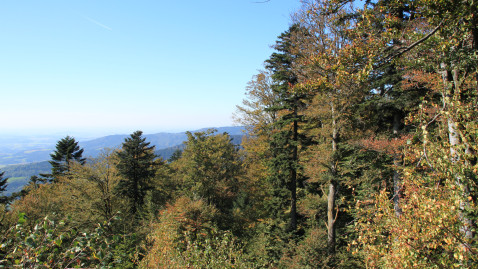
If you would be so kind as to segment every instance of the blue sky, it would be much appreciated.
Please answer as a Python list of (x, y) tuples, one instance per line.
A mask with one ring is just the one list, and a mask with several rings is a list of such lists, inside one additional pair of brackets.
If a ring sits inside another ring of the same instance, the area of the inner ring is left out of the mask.
[(126, 133), (140, 129), (146, 132), (177, 131), (204, 127), (233, 125), (231, 116), (244, 97), (245, 86), (272, 52), (270, 45), (274, 44), (277, 36), (289, 27), (291, 13), (301, 7), (298, 0), (274, 0), (260, 4), (250, 0), (230, 0), (136, 1), (100, 0), (92, 1), (6, 0), (0, 2), (0, 132), (63, 132), (67, 133), (86, 132), (101, 134)]

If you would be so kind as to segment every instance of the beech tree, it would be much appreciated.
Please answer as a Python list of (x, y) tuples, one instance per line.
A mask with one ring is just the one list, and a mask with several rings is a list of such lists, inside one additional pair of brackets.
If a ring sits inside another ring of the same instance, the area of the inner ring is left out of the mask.
[(242, 174), (241, 162), (238, 151), (235, 145), (231, 143), (231, 139), (227, 133), (214, 135), (214, 130), (210, 130), (206, 132), (191, 133), (187, 132), (188, 139), (185, 143), (186, 146), (180, 158), (176, 161), (175, 166), (178, 172), (177, 173), (184, 194), (194, 200), (202, 199), (217, 208), (222, 215), (222, 222), (223, 227), (232, 224), (226, 220), (230, 220), (233, 207), (239, 188), (239, 178)]
[[(307, 28), (307, 34), (298, 37), (298, 41), (304, 49), (299, 71), (302, 77), (301, 82), (296, 87), (296, 91), (304, 91), (314, 96), (305, 114), (316, 124), (310, 133), (318, 144), (310, 150), (311, 157), (307, 168), (312, 182), (317, 182), (327, 186), (327, 222), (326, 227), (328, 232), (327, 241), (329, 255), (334, 255), (336, 251), (336, 236), (338, 220), (341, 216), (338, 201), (342, 191), (339, 187), (344, 187), (342, 165), (348, 155), (348, 148), (347, 141), (351, 136), (353, 111), (357, 104), (363, 100), (363, 89), (358, 86), (361, 78), (357, 67), (362, 65), (363, 59), (357, 52), (346, 34), (347, 25), (340, 25), (336, 23), (337, 15), (324, 15), (324, 5), (319, 1), (312, 1), (296, 16), (302, 27)], [(360, 132), (353, 133), (358, 136)]]
[(273, 125), (278, 119), (277, 111), (272, 109), (277, 103), (279, 99), (279, 94), (273, 90), (274, 84), (271, 72), (266, 70), (262, 70), (256, 75), (254, 75), (252, 80), (248, 84), (246, 88), (246, 99), (243, 100), (241, 106), (237, 106), (237, 111), (234, 115), (234, 120), (238, 123), (247, 127), (248, 129), (248, 134), (253, 136), (264, 135), (270, 135)]
[(247, 135), (243, 136), (241, 145), (244, 156), (243, 165), (249, 185), (248, 190), (249, 204), (252, 208), (255, 216), (250, 218), (265, 218), (267, 214), (264, 206), (268, 192), (270, 186), (266, 179), (271, 175), (268, 166), (272, 157), (271, 146), (269, 142), (271, 136), (277, 127), (276, 123), (280, 115), (277, 110), (272, 109), (279, 101), (279, 94), (273, 90), (274, 84), (272, 77), (271, 71), (265, 70), (261, 70), (258, 74), (253, 77), (246, 87), (246, 97), (241, 106), (237, 106), (237, 111), (234, 116), (235, 121), (240, 124), (246, 126), (247, 130)]
[(117, 162), (116, 153), (104, 151), (98, 157), (91, 159), (87, 164), (83, 165), (76, 164), (71, 167), (71, 175), (61, 180), (61, 201), (63, 201), (63, 210), (72, 217), (72, 221), (76, 221), (80, 223), (86, 219), (94, 223), (108, 221), (112, 219), (122, 206), (126, 204), (119, 195), (116, 195), (114, 191), (120, 179), (116, 166)]

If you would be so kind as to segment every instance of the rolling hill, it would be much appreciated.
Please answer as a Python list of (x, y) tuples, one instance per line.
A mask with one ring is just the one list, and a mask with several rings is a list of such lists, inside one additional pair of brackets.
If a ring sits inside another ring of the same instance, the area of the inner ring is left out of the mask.
[(44, 174), (50, 173), (51, 169), (51, 164), (47, 161), (42, 161), (44, 162), (39, 162), (23, 164), (4, 166), (1, 170), (5, 172), (4, 177), (8, 177), (8, 185), (6, 190), (5, 195), (9, 195), (14, 192), (17, 192), (21, 190), (23, 186), (27, 184), (31, 176), (35, 175)]
[[(80, 147), (84, 148), (84, 156), (97, 156), (102, 150), (107, 148), (111, 148), (111, 149), (120, 147), (124, 140), (130, 135), (112, 135), (92, 140), (79, 143)], [(156, 150), (166, 149), (177, 146), (187, 140), (186, 132), (182, 132), (178, 133), (167, 133), (145, 134), (146, 140), (156, 147)], [(238, 135), (242, 136), (244, 133), (244, 127), (222, 127), (218, 128), (212, 128), (217, 130), (217, 133), (222, 133), (227, 132), (230, 136), (234, 136)], [(198, 132), (205, 131), (211, 128), (204, 128), (191, 132)]]
[[(0, 160), (4, 160), (0, 164), (4, 164), (0, 170), (6, 172), (4, 176), (9, 178), (7, 189), (5, 195), (10, 195), (11, 193), (20, 191), (23, 186), (28, 183), (31, 176), (36, 175), (49, 173), (51, 169), (51, 165), (47, 162), (50, 158), (50, 154), (53, 150), (54, 146), (50, 149), (36, 149), (25, 150), (11, 154), (0, 154)], [(156, 146), (155, 154), (164, 160), (168, 160), (177, 149), (182, 150), (184, 146), (183, 142), (187, 140), (186, 132), (180, 133), (165, 133), (149, 134), (145, 135), (147, 141)], [(92, 158), (96, 157), (103, 149), (110, 148), (118, 148), (129, 135), (112, 135), (79, 143), (81, 147), (85, 149), (84, 156)], [(241, 143), (244, 132), (244, 127), (223, 127), (221, 128), (215, 128), (218, 133), (222, 133), (227, 132), (231, 137), (233, 143), (237, 145)], [(193, 132), (205, 131), (210, 128), (205, 128)], [(16, 162), (17, 164), (9, 164), (9, 162)]]

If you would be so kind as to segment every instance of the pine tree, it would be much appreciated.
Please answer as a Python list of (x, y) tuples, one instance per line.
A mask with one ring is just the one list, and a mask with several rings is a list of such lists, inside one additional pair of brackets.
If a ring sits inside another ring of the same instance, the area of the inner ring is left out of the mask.
[(135, 131), (130, 137), (125, 139), (125, 141), (122, 145), (122, 150), (117, 153), (119, 160), (117, 167), (119, 173), (123, 178), (118, 184), (117, 189), (118, 193), (128, 198), (130, 203), (130, 213), (138, 217), (138, 214), (142, 209), (147, 191), (152, 189), (151, 180), (157, 171), (154, 161), (156, 157), (154, 153), (155, 146), (149, 146), (150, 142), (145, 142), (146, 138), (142, 138), (142, 131)]
[(82, 157), (83, 151), (73, 137), (67, 136), (66, 137), (58, 141), (56, 145), (56, 149), (51, 155), (51, 161), (49, 161), (52, 167), (51, 174), (42, 174), (41, 176), (45, 177), (50, 181), (54, 182), (58, 181), (59, 176), (67, 174), (70, 170), (71, 166), (71, 163), (76, 161), (82, 165), (86, 163), (86, 159)]

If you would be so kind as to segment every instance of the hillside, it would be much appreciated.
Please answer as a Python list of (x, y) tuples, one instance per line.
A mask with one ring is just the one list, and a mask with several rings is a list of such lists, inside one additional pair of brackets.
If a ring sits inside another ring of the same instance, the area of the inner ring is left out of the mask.
[(27, 184), (31, 176), (36, 175), (48, 173), (51, 171), (51, 166), (48, 161), (42, 161), (44, 162), (39, 162), (23, 164), (4, 166), (1, 170), (5, 172), (4, 177), (8, 177), (8, 184), (7, 189), (5, 195), (9, 195), (14, 192), (17, 192), (21, 190), (23, 186)]

